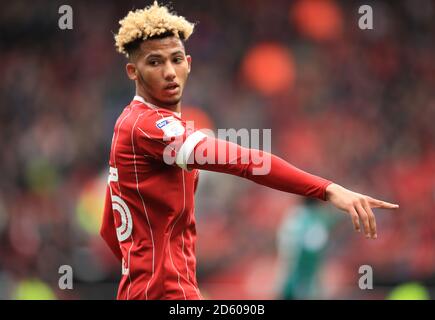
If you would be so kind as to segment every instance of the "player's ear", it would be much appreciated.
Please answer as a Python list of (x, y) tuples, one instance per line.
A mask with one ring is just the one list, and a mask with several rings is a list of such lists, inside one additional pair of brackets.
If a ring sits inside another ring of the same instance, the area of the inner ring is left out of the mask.
[(129, 63), (126, 64), (126, 71), (129, 78), (129, 79), (133, 80), (137, 80), (137, 69), (134, 63), (129, 62)]
[(188, 73), (190, 73), (191, 67), (191, 63), (192, 59), (190, 55), (187, 55), (186, 57), (188, 64)]

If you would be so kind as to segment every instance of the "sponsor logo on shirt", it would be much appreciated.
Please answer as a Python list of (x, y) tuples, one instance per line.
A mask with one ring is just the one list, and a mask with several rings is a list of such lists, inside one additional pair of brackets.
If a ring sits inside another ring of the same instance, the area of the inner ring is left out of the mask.
[(160, 129), (169, 123), (168, 120), (165, 119), (165, 120), (157, 122), (156, 125), (156, 126)]
[(172, 116), (158, 120), (156, 123), (156, 127), (164, 131), (165, 136), (170, 137), (180, 136), (180, 135), (184, 134), (185, 129), (183, 125), (180, 121), (176, 119)]

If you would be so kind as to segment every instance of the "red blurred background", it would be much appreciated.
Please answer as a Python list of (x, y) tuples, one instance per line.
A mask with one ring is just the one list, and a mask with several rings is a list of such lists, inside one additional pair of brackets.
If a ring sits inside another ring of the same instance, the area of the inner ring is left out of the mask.
[[(192, 70), (183, 101), (183, 117), (205, 128), (272, 128), (272, 151), (300, 168), (327, 178), (354, 190), (400, 204), (400, 210), (393, 212), (376, 211), (378, 219), (378, 241), (368, 241), (353, 232), (350, 221), (345, 219), (330, 231), (327, 251), (319, 266), (319, 298), (386, 298), (393, 288), (404, 283), (417, 282), (425, 286), (433, 299), (435, 284), (435, 225), (432, 220), (435, 207), (435, 157), (433, 120), (435, 116), (434, 14), (435, 6), (432, 1), (415, 2), (408, 0), (372, 4), (374, 15), (374, 30), (359, 30), (358, 25), (360, 2), (327, 0), (267, 1), (191, 1), (173, 4), (174, 9), (191, 21), (200, 21), (186, 47), (193, 59)], [(144, 7), (144, 2), (72, 1), (74, 30), (60, 30), (57, 26), (59, 1), (15, 1), (2, 6), (1, 19), (0, 137), (2, 173), (0, 190), (0, 298), (114, 299), (121, 269), (98, 235), (113, 126), (118, 115), (135, 93), (124, 72), (124, 58), (115, 52), (113, 34), (118, 28), (117, 21), (131, 9)], [(286, 270), (282, 263), (277, 237), (284, 220), (302, 205), (300, 197), (276, 191), (230, 176), (201, 172), (196, 201), (198, 229), (198, 281), (205, 297), (212, 299), (278, 299)], [(363, 291), (358, 288), (358, 267), (364, 264), (374, 266), (375, 290)], [(72, 265), (74, 272), (74, 290), (58, 290), (59, 265)], [(321, 203), (332, 217), (342, 215)]]

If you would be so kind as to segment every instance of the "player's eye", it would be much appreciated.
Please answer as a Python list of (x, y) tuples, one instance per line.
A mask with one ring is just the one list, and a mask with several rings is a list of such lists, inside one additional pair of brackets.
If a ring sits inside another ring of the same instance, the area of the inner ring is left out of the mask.
[(150, 60), (148, 63), (149, 65), (154, 66), (158, 66), (159, 65), (159, 61), (157, 60)]
[(179, 63), (183, 62), (184, 58), (183, 60), (183, 57), (175, 57), (173, 60), (174, 63)]

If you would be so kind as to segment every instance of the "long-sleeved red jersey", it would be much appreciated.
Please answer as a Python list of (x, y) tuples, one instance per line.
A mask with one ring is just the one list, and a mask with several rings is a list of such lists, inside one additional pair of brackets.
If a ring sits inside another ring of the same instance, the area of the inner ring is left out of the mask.
[[(125, 108), (115, 124), (109, 162), (110, 168), (103, 219), (100, 233), (111, 249), (122, 263), (122, 274), (117, 299), (202, 299), (196, 278), (196, 265), (195, 250), (196, 236), (194, 206), (194, 195), (198, 179), (198, 169), (208, 170), (237, 175), (276, 189), (297, 194), (325, 199), (325, 189), (331, 182), (298, 169), (278, 157), (269, 154), (270, 171), (263, 175), (255, 175), (253, 170), (260, 165), (258, 161), (240, 161), (244, 152), (251, 151), (235, 144), (209, 137), (199, 131), (191, 131), (177, 113), (148, 104), (140, 96), (135, 96), (134, 100)], [(195, 158), (195, 151), (200, 151), (203, 156), (212, 151), (216, 161), (202, 162)], [(225, 162), (218, 161), (217, 150), (234, 149), (235, 153), (228, 152)]]

